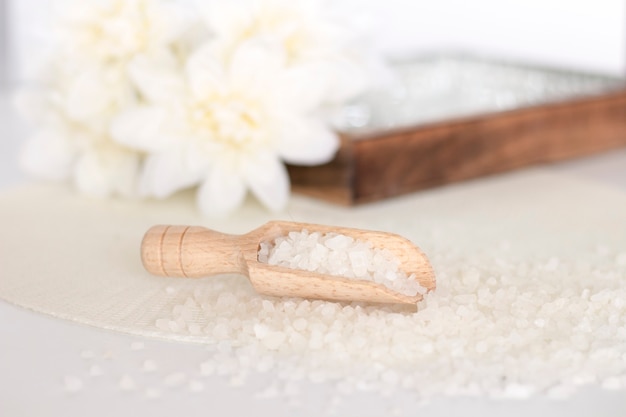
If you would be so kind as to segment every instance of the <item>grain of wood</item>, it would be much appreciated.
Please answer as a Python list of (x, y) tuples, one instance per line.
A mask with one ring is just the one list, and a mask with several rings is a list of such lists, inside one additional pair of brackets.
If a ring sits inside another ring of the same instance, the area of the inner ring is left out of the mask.
[(536, 165), (579, 157), (626, 146), (626, 89), (597, 96), (466, 118), (361, 136), (344, 135), (341, 148), (334, 160), (327, 164), (313, 167), (289, 166), (294, 191), (344, 205), (352, 205), (374, 201), (433, 187)]

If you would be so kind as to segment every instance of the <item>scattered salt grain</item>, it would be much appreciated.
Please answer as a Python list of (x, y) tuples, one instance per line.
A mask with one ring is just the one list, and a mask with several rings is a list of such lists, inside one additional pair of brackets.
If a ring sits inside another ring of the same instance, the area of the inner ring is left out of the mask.
[(96, 355), (95, 354), (92, 350), (82, 350), (80, 356), (84, 359), (91, 359), (95, 358)]
[(186, 381), (187, 377), (185, 373), (181, 372), (176, 372), (166, 376), (163, 380), (164, 385), (171, 387), (176, 387), (180, 386)]
[(142, 364), (142, 368), (144, 372), (153, 372), (157, 370), (159, 368), (158, 367), (155, 361), (149, 359), (145, 359)]
[(135, 382), (133, 378), (128, 374), (124, 374), (119, 381), (119, 388), (123, 391), (132, 391), (136, 389), (137, 387)]
[(263, 390), (260, 391), (255, 394), (255, 398), (262, 399), (270, 399), (278, 397), (280, 394), (280, 389), (274, 383)]
[(285, 342), (286, 338), (287, 338), (285, 333), (277, 331), (273, 331), (268, 333), (263, 339), (262, 343), (267, 349), (271, 350), (275, 350), (279, 349), (281, 345)]
[(614, 377), (609, 377), (602, 382), (602, 387), (608, 390), (618, 390), (622, 388), (623, 387), (620, 378)]
[(66, 391), (72, 393), (74, 393), (82, 390), (84, 385), (82, 379), (79, 378), (75, 376), (74, 376), (69, 375), (64, 377), (64, 386)]
[(91, 365), (89, 369), (89, 375), (93, 377), (97, 377), (103, 375), (103, 370), (99, 365), (93, 364), (95, 365)]
[(115, 357), (115, 353), (111, 350), (106, 350), (102, 355), (103, 359), (111, 360), (112, 359)]
[(137, 342), (132, 342), (130, 346), (130, 349), (134, 351), (139, 351), (144, 349), (145, 347), (144, 343), (143, 342), (135, 341)]
[(361, 280), (370, 281), (383, 285), (397, 292), (412, 296), (426, 293), (426, 289), (416, 281), (414, 275), (409, 276), (400, 269), (400, 263), (391, 252), (385, 249), (373, 248), (370, 243), (337, 233), (311, 233), (304, 230), (300, 232), (291, 232), (286, 236), (282, 236), (271, 242), (261, 242), (258, 254), (258, 261), (268, 264)]
[[(267, 387), (258, 397), (287, 396), (280, 386), (297, 381), (334, 382), (339, 396), (363, 390), (385, 393), (400, 390), (412, 392), (421, 403), (438, 396), (482, 396), (496, 398), (524, 398), (538, 394), (565, 399), (584, 385), (597, 384), (607, 389), (626, 389), (626, 269), (616, 261), (619, 250), (591, 251), (583, 257), (557, 256), (540, 257), (535, 255), (522, 258), (514, 251), (486, 245), (467, 251), (455, 251), (453, 241), (448, 247), (426, 242), (438, 280), (438, 290), (425, 295), (416, 313), (383, 306), (262, 297), (255, 293), (246, 279), (209, 280), (198, 289), (180, 289), (175, 303), (189, 307), (172, 310), (155, 322), (156, 328), (167, 337), (188, 338), (207, 345), (210, 355), (199, 367), (200, 375), (222, 375), (235, 384), (242, 384), (250, 373), (268, 373), (277, 384)], [(319, 249), (316, 242), (311, 248), (318, 260), (331, 255), (331, 248)], [(195, 314), (183, 323), (177, 322), (190, 307)], [(267, 245), (262, 247), (258, 257), (270, 256)], [(176, 333), (169, 328), (170, 320), (178, 324)], [(347, 242), (340, 239), (330, 245), (339, 247)], [(296, 261), (308, 265), (309, 260), (301, 256)]]
[(204, 391), (205, 386), (203, 382), (198, 380), (191, 380), (189, 383), (188, 387), (190, 392), (198, 393)]
[(151, 399), (155, 399), (160, 397), (161, 396), (161, 392), (159, 389), (155, 388), (147, 388), (145, 391), (145, 397)]
[(203, 376), (209, 376), (214, 374), (216, 370), (216, 365), (214, 362), (210, 361), (205, 361), (200, 364), (200, 371)]

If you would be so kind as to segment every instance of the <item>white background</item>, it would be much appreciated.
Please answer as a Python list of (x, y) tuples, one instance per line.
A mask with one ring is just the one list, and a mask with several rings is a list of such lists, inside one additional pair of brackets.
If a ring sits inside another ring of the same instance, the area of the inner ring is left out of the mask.
[[(579, 68), (617, 75), (626, 75), (626, 0), (470, 0), (343, 0), (347, 9), (356, 16), (367, 17), (373, 26), (375, 42), (387, 55), (402, 56), (441, 50), (463, 50), (544, 64)], [(48, 37), (47, 20), (50, 15), (51, 2), (39, 0), (1, 0), (10, 2), (8, 15), (11, 77), (15, 79), (28, 78), (29, 69), (44, 49), (45, 41)]]

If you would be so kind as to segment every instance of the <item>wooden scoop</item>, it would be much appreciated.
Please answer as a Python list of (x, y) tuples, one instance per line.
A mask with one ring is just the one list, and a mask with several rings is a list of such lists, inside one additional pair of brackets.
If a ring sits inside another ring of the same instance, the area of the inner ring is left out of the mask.
[(323, 234), (333, 232), (371, 243), (373, 247), (388, 249), (396, 257), (407, 276), (414, 274), (420, 285), (431, 291), (436, 285), (432, 268), (423, 252), (404, 237), (389, 233), (274, 220), (244, 235), (231, 235), (221, 233), (201, 227), (185, 226), (155, 226), (147, 231), (142, 241), (141, 254), (144, 267), (155, 275), (178, 277), (205, 277), (219, 274), (238, 273), (247, 276), (258, 293), (271, 296), (294, 297), (340, 301), (355, 301), (381, 303), (415, 304), (422, 299), (422, 295), (409, 296), (394, 291), (378, 283), (269, 265), (258, 261), (258, 253), (261, 241), (273, 242), (279, 236), (286, 236), (290, 231), (300, 232), (304, 229)]

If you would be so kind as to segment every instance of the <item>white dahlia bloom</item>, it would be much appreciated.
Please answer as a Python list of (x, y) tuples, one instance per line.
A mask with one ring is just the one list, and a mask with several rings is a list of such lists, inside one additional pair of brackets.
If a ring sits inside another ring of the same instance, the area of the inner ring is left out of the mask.
[(167, 49), (185, 33), (193, 20), (189, 11), (178, 2), (170, 0), (62, 0), (57, 4), (60, 6), (58, 23), (55, 27), (60, 43), (59, 53), (66, 59), (91, 64), (95, 62), (103, 64), (130, 60), (140, 54), (159, 54), (163, 49)]
[(134, 62), (149, 58), (152, 62), (176, 60), (175, 41), (184, 31), (188, 17), (180, 6), (166, 0), (73, 0), (60, 3), (62, 14), (55, 23), (56, 32), (60, 35), (53, 46), (53, 54), (41, 72), (43, 76), (38, 90), (19, 93), (17, 99), (18, 107), (22, 114), (36, 124), (37, 130), (24, 146), (21, 156), (21, 166), (28, 172), (44, 179), (72, 180), (82, 193), (103, 197), (114, 195), (134, 195), (142, 157), (141, 153), (110, 140), (110, 121), (123, 109), (132, 108), (142, 100), (129, 74)]
[(44, 91), (23, 91), (16, 96), (16, 103), (21, 113), (36, 124), (37, 128), (33, 135), (27, 140), (20, 154), (20, 166), (27, 172), (41, 179), (60, 181), (72, 181), (78, 190), (85, 194), (98, 197), (107, 197), (112, 195), (133, 196), (136, 192), (136, 185), (140, 167), (141, 155), (136, 151), (122, 146), (113, 141), (98, 123), (92, 127), (72, 120), (68, 113), (68, 97), (62, 88), (49, 88)]
[(216, 55), (214, 44), (208, 43), (193, 53), (182, 72), (174, 66), (156, 68), (148, 61), (135, 65), (133, 73), (141, 79), (142, 93), (152, 104), (124, 112), (113, 125), (113, 136), (120, 144), (148, 152), (140, 187), (144, 194), (164, 198), (180, 189), (200, 184), (197, 196), (200, 207), (207, 214), (225, 213), (240, 205), (248, 189), (268, 208), (279, 211), (286, 204), (289, 193), (289, 180), (283, 161), (301, 164), (319, 164), (331, 159), (338, 147), (338, 138), (322, 121), (311, 113), (313, 104), (307, 87), (313, 80), (302, 77), (304, 73), (286, 69), (284, 50), (251, 40), (240, 45), (227, 61)]
[(215, 1), (198, 2), (209, 26), (215, 33), (217, 49), (224, 59), (228, 59), (240, 43), (255, 39), (262, 39), (266, 42), (271, 42), (283, 50), (286, 65), (308, 73), (310, 88), (315, 91), (321, 103), (340, 103), (361, 93), (369, 86), (371, 74), (370, 57), (362, 43), (363, 39), (347, 17), (335, 12), (334, 2), (327, 0), (255, 0)]

